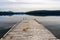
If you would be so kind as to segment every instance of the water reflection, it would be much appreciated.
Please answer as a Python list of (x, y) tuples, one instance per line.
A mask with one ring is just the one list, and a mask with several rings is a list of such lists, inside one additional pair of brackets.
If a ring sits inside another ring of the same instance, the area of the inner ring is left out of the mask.
[(14, 24), (19, 20), (18, 17), (19, 16), (0, 16), (0, 30), (6, 28), (7, 28)]

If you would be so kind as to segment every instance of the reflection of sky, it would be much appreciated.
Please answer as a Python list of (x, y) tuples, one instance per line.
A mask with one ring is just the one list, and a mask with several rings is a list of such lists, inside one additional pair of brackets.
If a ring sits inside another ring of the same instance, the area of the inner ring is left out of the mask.
[[(3, 29), (9, 28), (11, 26), (15, 24), (15, 23), (20, 21), (24, 19), (22, 18), (27, 19), (25, 18), (29, 19), (34, 18), (32, 16), (26, 15), (14, 15), (12, 16), (0, 16), (0, 30)], [(28, 18), (28, 17), (29, 17), (30, 18)]]
[(21, 20), (19, 19), (21, 19), (19, 15), (14, 15), (12, 16), (0, 16), (0, 31), (2, 29), (6, 29), (12, 26), (17, 22)]
[(60, 0), (0, 0), (0, 11), (10, 11), (8, 10), (13, 11), (25, 11), (38, 10), (60, 10)]
[(18, 16), (12, 15), (14, 16), (0, 16), (0, 21), (1, 21), (4, 22), (2, 21), (9, 22), (14, 22), (19, 20), (21, 18)]
[(42, 20), (49, 21), (59, 21), (60, 20), (60, 16), (49, 16), (45, 17), (40, 17), (41, 22)]
[(56, 24), (56, 28), (58, 24), (60, 27), (60, 17), (58, 16), (49, 16), (47, 17), (41, 17), (38, 19), (36, 19), (45, 25), (51, 25), (55, 26)]
[[(8, 25), (9, 28), (9, 25), (13, 25), (12, 24), (17, 22), (18, 21), (22, 20), (23, 18), (26, 19), (30, 19), (28, 20), (35, 18), (34, 16), (24, 15), (15, 15), (11, 16), (0, 16), (0, 27), (4, 26), (3, 27), (5, 26), (5, 29)], [(55, 17), (51, 16), (47, 16), (49, 17), (41, 17), (36, 20), (38, 20), (43, 23), (45, 23), (43, 24), (47, 23), (47, 25), (51, 25), (49, 24), (54, 25), (60, 24), (60, 17), (58, 16), (59, 17), (53, 16)]]

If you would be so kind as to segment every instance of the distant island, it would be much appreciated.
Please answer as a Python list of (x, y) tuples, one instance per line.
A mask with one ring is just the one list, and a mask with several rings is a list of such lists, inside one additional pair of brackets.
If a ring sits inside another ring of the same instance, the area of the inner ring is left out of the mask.
[(29, 15), (40, 16), (60, 16), (60, 10), (36, 10), (38, 11), (34, 11), (26, 12), (25, 14)]
[(0, 17), (2, 15), (6, 15), (11, 16), (16, 14), (16, 15), (20, 14), (24, 14), (24, 12), (18, 12), (6, 11), (8, 12), (5, 11), (1, 12), (0, 10)]
[(17, 14), (17, 15), (22, 14), (30, 15), (37, 16), (60, 16), (60, 10), (35, 10), (35, 11), (23, 12), (15, 12), (9, 11), (5, 12), (7, 11), (1, 12), (0, 10), (0, 15), (9, 15), (9, 16)]

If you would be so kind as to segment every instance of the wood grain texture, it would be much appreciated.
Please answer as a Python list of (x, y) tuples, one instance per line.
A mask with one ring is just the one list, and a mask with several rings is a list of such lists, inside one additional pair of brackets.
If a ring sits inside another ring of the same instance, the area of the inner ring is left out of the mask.
[(37, 22), (38, 21), (32, 20), (24, 20), (22, 21), (13, 29), (8, 33), (6, 37), (5, 37), (0, 40), (58, 40), (55, 36), (42, 25)]

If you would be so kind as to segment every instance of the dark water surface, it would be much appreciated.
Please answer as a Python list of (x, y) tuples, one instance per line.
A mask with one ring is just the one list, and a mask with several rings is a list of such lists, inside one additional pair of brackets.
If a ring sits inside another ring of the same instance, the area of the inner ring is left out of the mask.
[(21, 15), (22, 18), (22, 15), (21, 14), (19, 15), (15, 15), (9, 16), (0, 16), (0, 38), (3, 37), (4, 34), (14, 25), (18, 22), (19, 22), (21, 18), (20, 19), (20, 15)]
[(47, 16), (45, 17), (41, 17), (37, 20), (43, 25), (50, 31), (59, 39), (60, 39), (60, 16)]
[[(0, 16), (0, 39), (12, 26), (24, 18), (27, 19), (25, 18), (29, 19), (32, 18), (30, 16), (26, 15), (14, 15), (10, 16)], [(58, 38), (60, 38), (60, 16), (48, 16), (44, 17), (40, 17), (36, 19), (47, 28), (49, 29), (47, 30), (49, 30)], [(29, 17), (30, 17), (31, 18), (29, 18)]]

